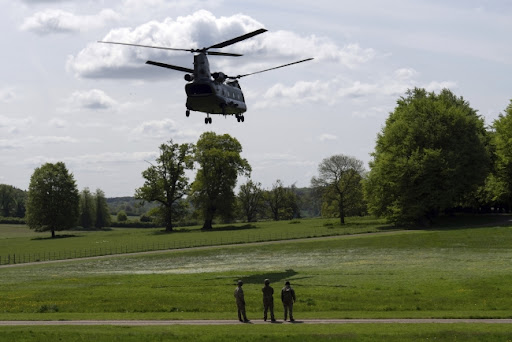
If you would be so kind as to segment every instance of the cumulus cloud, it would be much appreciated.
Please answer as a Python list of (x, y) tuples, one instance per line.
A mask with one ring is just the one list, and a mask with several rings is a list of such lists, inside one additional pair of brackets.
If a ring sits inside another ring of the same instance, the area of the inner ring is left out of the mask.
[(7, 103), (13, 101), (16, 97), (15, 91), (14, 88), (10, 87), (2, 87), (4, 88), (0, 88), (0, 102), (4, 102)]
[(333, 141), (338, 139), (339, 138), (335, 135), (330, 134), (326, 133), (323, 134), (319, 136), (319, 140), (324, 142), (327, 141)]
[(73, 13), (57, 9), (47, 9), (47, 10), (36, 13), (25, 19), (21, 27), (22, 30), (34, 32), (39, 35), (60, 34), (75, 33), (105, 26), (120, 19), (120, 15), (110, 9), (105, 9), (95, 15), (88, 15), (82, 16), (73, 14)]
[(77, 91), (73, 92), (67, 102), (74, 108), (80, 109), (101, 110), (105, 110), (114, 108), (117, 104), (117, 102), (107, 95), (104, 91), (97, 89), (93, 89), (86, 91)]
[[(264, 27), (261, 23), (246, 15), (238, 14), (228, 17), (217, 17), (204, 9), (190, 15), (173, 19), (168, 17), (162, 21), (151, 21), (134, 28), (121, 28), (110, 31), (102, 40), (135, 44), (189, 49), (207, 47)], [(349, 69), (373, 59), (376, 53), (373, 49), (365, 49), (356, 44), (350, 44), (340, 47), (329, 39), (312, 36), (303, 37), (288, 31), (270, 31), (227, 47), (223, 51), (245, 54), (244, 59), (236, 59), (237, 67), (251, 65), (255, 71), (276, 66), (278, 61), (284, 63), (310, 57), (309, 51), (314, 51), (315, 60), (335, 62)], [(155, 67), (145, 65), (146, 60), (160, 61), (193, 69), (193, 60), (191, 55), (184, 52), (105, 44), (91, 43), (77, 54), (68, 57), (67, 70), (78, 77), (91, 78), (136, 78), (169, 77), (168, 75), (182, 76), (174, 71), (165, 71)], [(221, 66), (226, 66), (228, 62), (232, 64), (233, 60), (215, 56), (215, 63)]]
[(152, 138), (160, 140), (164, 139), (183, 140), (195, 140), (200, 136), (201, 132), (190, 129), (186, 129), (180, 128), (174, 120), (170, 119), (165, 119), (161, 120), (156, 120), (146, 121), (142, 123), (134, 129), (132, 131), (132, 136), (135, 140)]
[(5, 129), (9, 133), (13, 134), (20, 133), (23, 129), (27, 129), (29, 127), (34, 123), (34, 119), (31, 117), (20, 118), (16, 117), (16, 118), (0, 115), (0, 129)]

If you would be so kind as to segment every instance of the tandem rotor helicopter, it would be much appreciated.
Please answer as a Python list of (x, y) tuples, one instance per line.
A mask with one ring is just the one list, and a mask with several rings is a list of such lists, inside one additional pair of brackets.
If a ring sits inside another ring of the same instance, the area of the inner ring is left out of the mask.
[(212, 124), (211, 114), (230, 115), (235, 115), (238, 122), (244, 122), (244, 113), (247, 109), (243, 93), (239, 84), (238, 79), (248, 76), (296, 64), (312, 60), (314, 58), (309, 58), (279, 66), (251, 73), (234, 76), (229, 76), (221, 72), (215, 72), (211, 73), (208, 60), (207, 55), (238, 57), (243, 56), (240, 54), (210, 51), (210, 49), (220, 49), (263, 33), (267, 31), (266, 29), (260, 29), (229, 40), (200, 49), (182, 49), (166, 47), (144, 45), (107, 41), (97, 41), (101, 43), (114, 44), (158, 49), (180, 51), (185, 51), (194, 53), (194, 69), (147, 60), (146, 64), (148, 64), (187, 73), (184, 77), (187, 82), (185, 89), (187, 95), (186, 108), (186, 116), (189, 117), (191, 111), (196, 111), (206, 113), (205, 124)]

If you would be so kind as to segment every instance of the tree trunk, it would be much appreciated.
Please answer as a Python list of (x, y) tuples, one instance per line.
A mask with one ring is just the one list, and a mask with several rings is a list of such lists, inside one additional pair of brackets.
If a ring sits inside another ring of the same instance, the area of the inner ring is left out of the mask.
[(56, 237), (55, 230), (52, 229), (51, 231), (52, 235), (52, 238), (55, 238)]
[(339, 211), (340, 221), (340, 225), (344, 225), (345, 223), (345, 219), (343, 198), (344, 197), (340, 196), (339, 203)]
[(204, 226), (203, 224), (202, 230), (211, 230), (213, 229), (212, 225), (213, 219), (205, 219)]
[(171, 232), (173, 231), (172, 224), (172, 216), (171, 207), (165, 207), (165, 231), (167, 232)]

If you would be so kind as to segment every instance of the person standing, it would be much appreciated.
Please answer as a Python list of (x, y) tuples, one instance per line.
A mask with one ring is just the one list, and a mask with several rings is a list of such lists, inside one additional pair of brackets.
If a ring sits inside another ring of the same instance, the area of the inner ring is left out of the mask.
[(238, 318), (240, 322), (249, 322), (249, 321), (246, 316), (244, 295), (242, 287), (244, 283), (240, 280), (237, 282), (237, 286), (234, 292), (234, 296), (236, 301), (238, 312)]
[(264, 286), (262, 289), (263, 294), (264, 316), (264, 321), (268, 320), (267, 319), (267, 313), (270, 309), (271, 321), (271, 322), (275, 322), (276, 321), (274, 315), (274, 302), (273, 298), (274, 290), (270, 285), (270, 280), (265, 278), (264, 282)]
[(288, 312), (289, 311), (290, 322), (294, 322), (293, 313), (293, 304), (296, 300), (295, 292), (293, 288), (291, 288), (289, 280), (285, 282), (285, 287), (282, 288), (281, 293), (281, 298), (284, 308), (284, 321), (286, 321)]

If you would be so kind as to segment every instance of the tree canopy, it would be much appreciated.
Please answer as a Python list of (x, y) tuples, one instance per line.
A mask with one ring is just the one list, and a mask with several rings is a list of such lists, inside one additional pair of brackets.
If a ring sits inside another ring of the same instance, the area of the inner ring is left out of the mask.
[(194, 204), (202, 213), (204, 220), (203, 229), (207, 230), (212, 229), (213, 218), (217, 215), (228, 215), (232, 213), (235, 200), (234, 189), (239, 175), (250, 175), (251, 168), (247, 160), (241, 157), (242, 147), (238, 140), (230, 136), (229, 134), (219, 135), (213, 132), (205, 132), (200, 137), (196, 145), (195, 160), (199, 165), (192, 187), (191, 197)]
[(401, 97), (395, 110), (390, 114), (382, 131), (378, 136), (365, 189), (370, 212), (377, 215), (386, 217), (394, 223), (418, 222), (427, 223), (443, 210), (455, 206), (482, 184), (487, 175), (490, 162), (488, 150), (488, 140), (483, 121), (462, 97), (455, 96), (451, 91), (444, 89), (438, 95), (416, 88), (407, 92), (405, 97)]
[(163, 215), (163, 220), (166, 227), (166, 231), (172, 231), (173, 219), (179, 216), (181, 213), (179, 200), (188, 192), (189, 188), (188, 179), (185, 174), (185, 170), (193, 168), (193, 152), (194, 148), (192, 144), (177, 144), (171, 140), (166, 144), (160, 145), (160, 155), (156, 160), (156, 165), (152, 165), (146, 170), (142, 174), (145, 180), (144, 185), (136, 190), (135, 197), (146, 201), (157, 201), (160, 205), (160, 211)]
[(364, 202), (362, 194), (362, 182), (364, 170), (363, 162), (353, 157), (342, 155), (335, 155), (323, 160), (318, 167), (319, 176), (312, 178), (311, 183), (313, 187), (319, 189), (323, 194), (324, 199), (323, 214), (327, 211), (332, 211), (333, 204), (337, 210), (337, 215), (340, 219), (340, 224), (345, 224), (345, 215), (364, 212)]
[(79, 193), (72, 173), (69, 173), (63, 162), (58, 162), (54, 164), (47, 163), (36, 169), (31, 177), (29, 186), (27, 204), (27, 223), (30, 228), (39, 231), (51, 231), (53, 237), (55, 237), (55, 231), (59, 231), (71, 228), (75, 226), (77, 222), (79, 214)]

